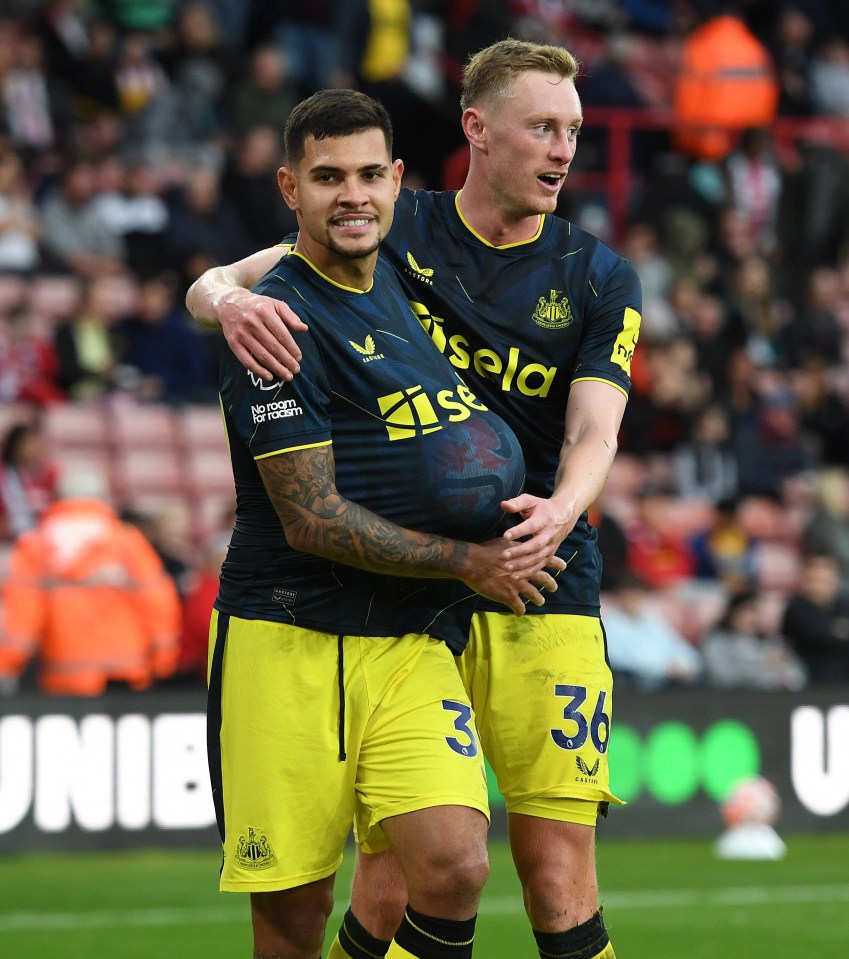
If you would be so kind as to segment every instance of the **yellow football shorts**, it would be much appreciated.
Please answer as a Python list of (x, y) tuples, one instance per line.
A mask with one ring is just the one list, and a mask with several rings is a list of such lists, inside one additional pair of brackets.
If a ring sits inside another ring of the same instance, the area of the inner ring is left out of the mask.
[(210, 772), (223, 851), (220, 890), (257, 892), (286, 889), (326, 877), (336, 872), (353, 822), (357, 841), (370, 853), (389, 847), (379, 823), (385, 818), (435, 806), (463, 805), (489, 815), (484, 765), (471, 706), (450, 651), (442, 642), (420, 635), (386, 638), (329, 635), (289, 625), (213, 614), (211, 626), (209, 733)]
[(612, 710), (612, 675), (607, 661), (604, 635), (599, 618), (575, 615), (551, 614), (516, 616), (508, 613), (480, 612), (474, 615), (470, 643), (457, 663), (474, 707), (484, 752), (496, 776), (508, 812), (556, 820), (595, 825), (601, 803), (622, 803), (609, 790), (608, 748)]

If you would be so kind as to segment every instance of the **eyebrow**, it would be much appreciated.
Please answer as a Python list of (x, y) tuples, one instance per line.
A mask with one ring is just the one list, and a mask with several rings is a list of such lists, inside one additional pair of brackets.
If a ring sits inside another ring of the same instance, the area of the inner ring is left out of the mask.
[[(331, 174), (337, 174), (346, 172), (343, 168), (330, 165), (318, 165), (313, 167), (309, 171), (311, 175), (330, 173)], [(388, 169), (388, 165), (381, 163), (375, 163), (371, 164), (366, 164), (358, 168), (356, 172), (361, 173)]]

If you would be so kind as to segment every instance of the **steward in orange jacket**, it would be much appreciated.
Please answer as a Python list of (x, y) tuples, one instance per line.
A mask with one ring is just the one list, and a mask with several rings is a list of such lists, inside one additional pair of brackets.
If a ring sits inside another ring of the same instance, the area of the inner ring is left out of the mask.
[(138, 529), (121, 522), (109, 505), (93, 499), (67, 499), (54, 504), (43, 513), (36, 529), (23, 534), (15, 544), (3, 596), (3, 615), (0, 627), (0, 678), (16, 679), (34, 656), (40, 658), (39, 683), (44, 692), (67, 695), (99, 695), (109, 680), (119, 680), (138, 690), (172, 674), (177, 661), (180, 612), (178, 593), (152, 546)]
[(683, 152), (701, 160), (722, 160), (735, 144), (736, 134), (748, 127), (769, 127), (776, 118), (779, 90), (770, 54), (739, 17), (728, 13), (707, 20), (684, 41), (681, 66), (674, 93), (674, 146)]

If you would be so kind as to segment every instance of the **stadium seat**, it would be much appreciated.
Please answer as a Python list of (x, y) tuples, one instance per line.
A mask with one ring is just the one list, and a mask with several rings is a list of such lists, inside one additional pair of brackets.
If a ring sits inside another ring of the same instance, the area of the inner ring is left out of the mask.
[(169, 406), (162, 404), (147, 404), (139, 403), (127, 397), (115, 397), (110, 405), (110, 420), (111, 438), (117, 450), (124, 450), (134, 448), (145, 449), (176, 450), (180, 444), (176, 423), (176, 413)]
[(108, 448), (110, 440), (110, 431), (106, 411), (102, 405), (90, 403), (66, 403), (49, 405), (45, 410), (43, 420), (45, 437), (50, 448), (58, 452), (71, 449), (79, 449), (99, 450)]
[(227, 444), (220, 407), (216, 405), (192, 405), (183, 409), (176, 414), (177, 427), (181, 444), (186, 447), (195, 449), (210, 448), (216, 450), (226, 450)]
[(179, 498), (188, 495), (190, 491), (187, 481), (185, 465), (174, 448), (138, 447), (126, 447), (118, 450), (115, 455), (115, 469), (114, 473), (116, 490), (122, 504), (131, 505), (139, 498), (151, 495), (161, 496), (166, 494)]
[(234, 498), (234, 481), (229, 456), (226, 447), (220, 449), (202, 448), (187, 451), (186, 462), (188, 485), (195, 495), (200, 496), (216, 494), (224, 498)]

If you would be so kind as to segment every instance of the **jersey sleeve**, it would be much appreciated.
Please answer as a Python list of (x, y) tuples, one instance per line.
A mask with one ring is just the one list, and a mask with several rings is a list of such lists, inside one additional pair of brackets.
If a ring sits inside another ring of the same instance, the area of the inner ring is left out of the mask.
[[(331, 392), (321, 348), (312, 331), (308, 331), (294, 335), (302, 352), (301, 372), (290, 382), (278, 381), (268, 384), (246, 369), (228, 352), (224, 354), (221, 382), (222, 401), (232, 420), (239, 438), (247, 447), (252, 457), (258, 459), (284, 452), (331, 444), (330, 402)], [(261, 290), (265, 294), (291, 303), (296, 299), (284, 283), (279, 283)], [(308, 321), (311, 326), (315, 317), (309, 317)], [(320, 328), (320, 318), (315, 327)]]
[(604, 380), (629, 395), (631, 365), (640, 330), (642, 303), (640, 284), (635, 270), (627, 261), (620, 259), (602, 283), (597, 277), (589, 276), (590, 295), (595, 300), (588, 310), (586, 326), (575, 365), (572, 383), (584, 380)]

